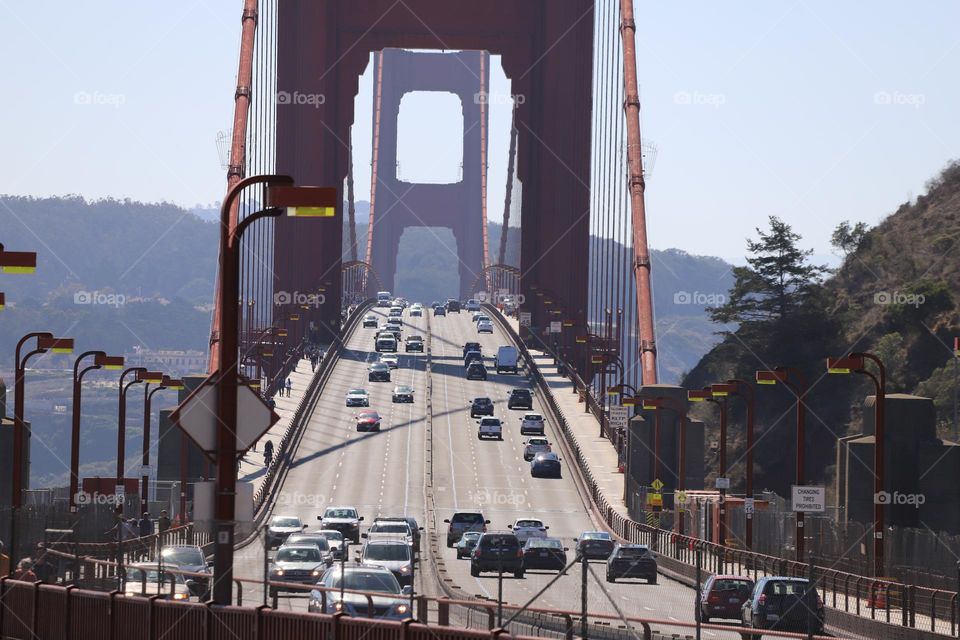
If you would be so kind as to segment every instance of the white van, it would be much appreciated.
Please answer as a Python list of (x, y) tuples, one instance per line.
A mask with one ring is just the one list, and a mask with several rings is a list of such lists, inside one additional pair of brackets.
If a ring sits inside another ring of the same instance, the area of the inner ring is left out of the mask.
[(518, 370), (518, 364), (519, 354), (517, 348), (513, 346), (500, 346), (495, 357), (495, 367), (498, 374), (505, 372), (517, 374)]

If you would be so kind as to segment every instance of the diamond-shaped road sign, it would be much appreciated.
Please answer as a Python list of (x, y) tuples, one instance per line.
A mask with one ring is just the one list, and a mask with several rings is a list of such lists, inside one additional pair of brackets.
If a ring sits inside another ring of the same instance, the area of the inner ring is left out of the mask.
[[(216, 461), (217, 437), (217, 421), (216, 414), (218, 393), (219, 371), (206, 378), (171, 414), (171, 422), (179, 427), (211, 460)], [(237, 389), (237, 419), (236, 432), (238, 457), (244, 453), (279, 420), (279, 416), (265, 403), (259, 394), (247, 385), (240, 383)]]
[(655, 491), (659, 492), (664, 486), (664, 484), (661, 480), (657, 478), (651, 484)]

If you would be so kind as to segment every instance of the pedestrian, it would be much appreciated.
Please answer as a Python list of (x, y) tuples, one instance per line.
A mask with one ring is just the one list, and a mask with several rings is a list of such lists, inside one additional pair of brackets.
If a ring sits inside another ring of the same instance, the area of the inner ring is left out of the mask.
[(312, 374), (316, 372), (317, 362), (318, 362), (317, 357), (314, 353), (310, 358)]
[(154, 534), (154, 529), (153, 522), (151, 521), (147, 512), (144, 512), (138, 524), (139, 534), (140, 537), (144, 537)]
[(16, 571), (14, 572), (13, 579), (16, 580), (28, 582), (37, 582), (38, 578), (32, 569), (32, 560), (29, 558), (24, 558), (18, 563)]
[(272, 461), (274, 446), (271, 440), (268, 440), (264, 447), (264, 454), (265, 466), (269, 467)]
[(292, 385), (292, 381), (290, 377), (288, 377), (285, 384), (286, 392), (288, 398), (291, 397)]
[(158, 520), (158, 528), (160, 533), (163, 533), (169, 529), (171, 525), (171, 521), (166, 510), (162, 510), (160, 516)]

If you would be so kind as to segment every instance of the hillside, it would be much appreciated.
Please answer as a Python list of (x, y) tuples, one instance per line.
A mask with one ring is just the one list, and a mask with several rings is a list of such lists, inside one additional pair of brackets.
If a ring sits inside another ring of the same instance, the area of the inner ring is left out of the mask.
[[(831, 277), (824, 282), (800, 318), (759, 335), (737, 330), (708, 353), (682, 381), (689, 389), (732, 377), (752, 378), (756, 369), (784, 365), (794, 365), (806, 375), (811, 389), (808, 400), (811, 415), (807, 423), (808, 474), (826, 482), (832, 478), (836, 438), (859, 430), (860, 407), (864, 396), (872, 391), (872, 385), (864, 376), (827, 378), (823, 359), (856, 350), (877, 353), (887, 365), (889, 392), (915, 393), (935, 397), (941, 437), (953, 434), (953, 337), (960, 334), (960, 317), (954, 292), (960, 287), (960, 264), (956, 255), (960, 231), (960, 165), (953, 163), (928, 184), (928, 191), (914, 203), (905, 203), (868, 233)], [(775, 489), (782, 495), (789, 492), (788, 479), (781, 468), (794, 469), (794, 425), (789, 396), (783, 391), (758, 390), (757, 422), (759, 442), (755, 451), (758, 485)], [(732, 460), (739, 460), (744, 445), (739, 428), (732, 430)], [(715, 409), (698, 407), (697, 415), (707, 415), (710, 423), (715, 423)], [(733, 424), (742, 424), (739, 403), (734, 403)], [(735, 479), (742, 476), (743, 468), (740, 464), (730, 472)]]

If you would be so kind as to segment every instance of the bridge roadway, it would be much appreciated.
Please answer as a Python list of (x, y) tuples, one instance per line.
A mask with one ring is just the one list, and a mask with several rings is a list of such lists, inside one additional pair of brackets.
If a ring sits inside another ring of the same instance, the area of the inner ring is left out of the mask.
[[(470, 577), (468, 560), (457, 560), (454, 550), (445, 547), (443, 519), (458, 510), (481, 510), (491, 522), (489, 529), (506, 529), (517, 517), (540, 517), (550, 528), (549, 535), (563, 539), (571, 560), (576, 537), (583, 531), (599, 528), (578, 491), (562, 449), (557, 449), (558, 435), (548, 419), (548, 436), (563, 460), (563, 479), (533, 479), (523, 458), (519, 422), (522, 412), (506, 410), (507, 394), (512, 387), (530, 387), (524, 377), (490, 372), (487, 381), (468, 381), (463, 376), (462, 345), (469, 340), (481, 342), (489, 367), (498, 346), (510, 341), (495, 325), (495, 334), (477, 335), (468, 312), (443, 317), (431, 317), (433, 442), (427, 442), (425, 394), (427, 390), (426, 355), (400, 353), (400, 368), (393, 371), (391, 383), (367, 383), (367, 365), (379, 357), (373, 348), (373, 329), (358, 328), (348, 339), (347, 347), (319, 401), (276, 502), (275, 515), (298, 515), (314, 529), (317, 516), (328, 505), (355, 505), (369, 525), (377, 515), (410, 515), (426, 523), (424, 487), (425, 452), (432, 443), (438, 544), (448, 577), (467, 594), (496, 598), (497, 574)], [(658, 586), (633, 581), (606, 584), (601, 563), (593, 563), (588, 586), (588, 611), (693, 622), (694, 591), (661, 575)], [(479, 396), (488, 396), (495, 402), (495, 414), (505, 421), (503, 441), (477, 440), (475, 423), (469, 416), (468, 401)], [(348, 388), (365, 387), (370, 392), (371, 406), (383, 415), (382, 433), (357, 434), (353, 420), (356, 409), (343, 406)], [(578, 568), (563, 577), (535, 602), (535, 606), (572, 610), (580, 610), (580, 572)], [(523, 579), (504, 578), (505, 601), (523, 605), (556, 574), (530, 570)], [(237, 552), (237, 577), (256, 579), (262, 577), (263, 550), (253, 544)], [(414, 404), (391, 404), (391, 390), (397, 384), (409, 384), (417, 390)], [(428, 319), (405, 316), (404, 336), (414, 333), (427, 334)], [(417, 591), (440, 596), (434, 576), (418, 575)], [(281, 598), (281, 609), (304, 610), (304, 598)], [(244, 602), (256, 603), (263, 593), (255, 589), (244, 591)], [(737, 634), (703, 630), (706, 638), (737, 638)], [(685, 635), (691, 630), (664, 626), (661, 631)], [(418, 570), (432, 568), (430, 562), (422, 562)], [(534, 410), (541, 410), (536, 396)]]

